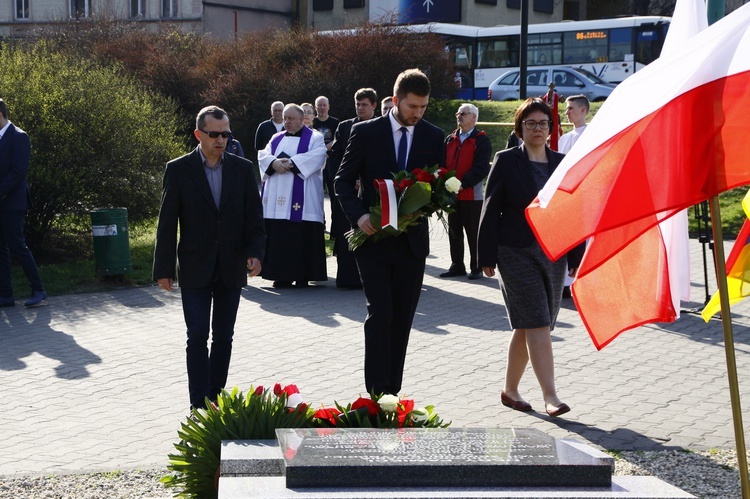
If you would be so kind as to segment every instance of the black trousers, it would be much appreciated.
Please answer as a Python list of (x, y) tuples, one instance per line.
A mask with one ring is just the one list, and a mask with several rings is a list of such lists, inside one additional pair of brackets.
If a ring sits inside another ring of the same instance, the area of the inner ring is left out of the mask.
[(458, 201), (456, 204), (456, 211), (448, 215), (450, 252), (451, 258), (451, 270), (465, 271), (464, 254), (464, 231), (468, 242), (468, 246), (470, 254), (470, 271), (473, 272), (480, 270), (477, 262), (477, 241), (479, 224), (483, 201)]
[(365, 340), (365, 384), (368, 392), (397, 394), (401, 390), (405, 360), (409, 337), (414, 315), (419, 301), (425, 268), (425, 258), (415, 257), (410, 250), (407, 237), (403, 235), (377, 242), (377, 251), (355, 251), (355, 257), (358, 265), (367, 302), (368, 314), (364, 324)]
[[(190, 401), (191, 407), (203, 408), (205, 396), (214, 401), (226, 384), (232, 349), (234, 330), (241, 292), (241, 288), (228, 288), (220, 282), (214, 282), (203, 288), (181, 288), (183, 311), (187, 329), (187, 367)], [(209, 332), (212, 332), (210, 354), (208, 348)]]
[(32, 291), (43, 291), (43, 284), (35, 260), (25, 241), (24, 234), (24, 224), (26, 211), (20, 210), (0, 212), (0, 298), (11, 299), (13, 295), (11, 276), (11, 255), (16, 258), (24, 272), (30, 284)]

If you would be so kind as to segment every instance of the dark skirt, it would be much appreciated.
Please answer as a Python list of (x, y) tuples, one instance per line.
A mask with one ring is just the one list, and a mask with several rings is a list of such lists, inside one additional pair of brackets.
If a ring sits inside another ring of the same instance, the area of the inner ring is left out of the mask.
[(552, 263), (536, 242), (531, 246), (522, 248), (498, 246), (498, 266), (501, 288), (512, 329), (526, 329), (539, 328), (548, 326), (553, 329), (559, 312), (566, 270), (566, 259), (562, 258)]
[(323, 223), (306, 221), (298, 222), (293, 222), (286, 220), (265, 219), (265, 226), (267, 234), (266, 251), (262, 266), (262, 271), (261, 275), (264, 279), (276, 281), (327, 281), (325, 241), (324, 233), (325, 227)]

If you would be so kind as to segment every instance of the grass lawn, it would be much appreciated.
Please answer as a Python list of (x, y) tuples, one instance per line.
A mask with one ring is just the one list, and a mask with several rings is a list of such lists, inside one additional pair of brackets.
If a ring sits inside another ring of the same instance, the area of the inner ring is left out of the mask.
[[(68, 262), (51, 264), (39, 263), (39, 270), (48, 295), (58, 295), (111, 290), (129, 287), (155, 284), (151, 277), (156, 226), (156, 219), (144, 224), (129, 227), (130, 236), (129, 238), (132, 267), (132, 271), (123, 276), (112, 276), (100, 277), (96, 275), (94, 258), (72, 260)], [(27, 280), (20, 267), (14, 263), (12, 270), (13, 287), (16, 300), (25, 300), (31, 293)], [(326, 254), (331, 255), (333, 242), (329, 240), (326, 232)]]

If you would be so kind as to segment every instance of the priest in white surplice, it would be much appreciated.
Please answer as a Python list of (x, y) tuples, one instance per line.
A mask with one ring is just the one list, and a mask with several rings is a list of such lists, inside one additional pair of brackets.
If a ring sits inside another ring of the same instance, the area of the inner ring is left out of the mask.
[(323, 192), (323, 170), (327, 152), (322, 134), (303, 125), (303, 109), (295, 104), (287, 104), (283, 112), (285, 131), (276, 134), (258, 155), (262, 184), (261, 194), (267, 237), (265, 258), (262, 265), (262, 278), (274, 281), (274, 287), (291, 287), (293, 282), (299, 287), (307, 287), (310, 281), (327, 281), (324, 229)]

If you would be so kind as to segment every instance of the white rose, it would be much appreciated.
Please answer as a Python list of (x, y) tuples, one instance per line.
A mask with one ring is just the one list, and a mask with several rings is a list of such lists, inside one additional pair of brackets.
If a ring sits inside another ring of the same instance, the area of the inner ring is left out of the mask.
[(303, 398), (302, 397), (299, 393), (295, 393), (287, 397), (286, 403), (286, 407), (289, 408), (295, 408), (300, 404), (304, 402)]
[(461, 181), (459, 180), (455, 177), (452, 177), (445, 181), (445, 186), (448, 191), (455, 194), (458, 193), (461, 187)]
[(377, 401), (381, 409), (386, 412), (394, 412), (397, 410), (397, 406), (399, 401), (398, 397), (390, 394), (385, 394)]

